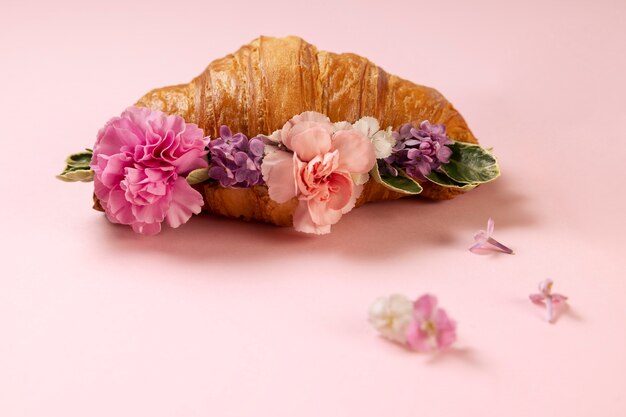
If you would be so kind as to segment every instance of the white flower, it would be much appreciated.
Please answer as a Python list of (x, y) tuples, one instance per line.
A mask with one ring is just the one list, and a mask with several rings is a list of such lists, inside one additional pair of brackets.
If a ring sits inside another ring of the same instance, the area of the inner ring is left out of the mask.
[(268, 155), (272, 153), (280, 150), (284, 148), (284, 146), (281, 142), (280, 137), (281, 129), (279, 129), (274, 131), (271, 135), (259, 135), (265, 137), (264, 155)]
[(392, 134), (392, 130), (390, 126), (385, 130), (380, 130), (380, 125), (377, 119), (370, 117), (363, 117), (352, 125), (353, 129), (357, 130), (366, 135), (373, 143), (375, 150), (376, 158), (379, 159), (385, 158), (391, 155), (393, 147), (396, 143), (396, 139)]
[(281, 129), (276, 129), (271, 135), (267, 136), (266, 136), (270, 141), (274, 143), (279, 144), (281, 143)]
[[(393, 135), (391, 126), (385, 130), (381, 130), (379, 122), (376, 118), (366, 115), (353, 124), (344, 121), (333, 123), (334, 132), (353, 129), (360, 132), (370, 139), (374, 146), (376, 158), (383, 159), (390, 156), (396, 143), (396, 139)], [(280, 136), (280, 130), (275, 132), (268, 138), (277, 143)], [(362, 183), (367, 182), (368, 177), (363, 175)], [(358, 185), (359, 181), (355, 179)]]
[(333, 127), (335, 132), (342, 130), (348, 130), (352, 129), (352, 125), (348, 122), (346, 121), (343, 121), (339, 122), (333, 123)]
[(371, 138), (371, 140), (374, 145), (376, 157), (377, 159), (381, 159), (386, 158), (390, 156), (394, 147), (396, 143), (396, 138), (393, 136), (391, 127), (389, 127), (385, 130), (380, 130), (374, 134)]
[(366, 116), (360, 119), (353, 124), (353, 129), (358, 131), (362, 133), (368, 137), (368, 138), (372, 138), (374, 134), (380, 130), (380, 126), (378, 120), (373, 117)]
[(369, 310), (369, 322), (381, 335), (393, 341), (403, 344), (406, 342), (406, 331), (408, 326), (412, 320), (413, 308), (413, 302), (404, 296), (396, 294), (388, 297), (380, 297), (373, 303)]

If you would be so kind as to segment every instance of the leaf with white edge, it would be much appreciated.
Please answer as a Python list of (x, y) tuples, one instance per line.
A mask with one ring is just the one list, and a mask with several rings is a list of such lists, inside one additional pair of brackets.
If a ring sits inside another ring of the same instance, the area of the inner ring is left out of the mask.
[(449, 162), (441, 166), (441, 170), (451, 179), (456, 182), (464, 184), (470, 184), (474, 185), (491, 181), (497, 178), (500, 174), (500, 170), (496, 159), (490, 152), (478, 145), (455, 142), (449, 146), (452, 151)]
[(195, 170), (194, 170), (189, 173), (186, 178), (187, 182), (191, 185), (199, 184), (205, 182), (209, 180), (208, 169), (209, 168), (200, 168)]
[(68, 182), (88, 182), (93, 181), (94, 174), (90, 167), (93, 152), (90, 148), (84, 151), (70, 155), (66, 160), (66, 166), (62, 173), (57, 176), (58, 179)]
[(90, 149), (86, 149), (85, 151), (73, 154), (68, 157), (66, 161), (67, 166), (72, 167), (79, 169), (88, 169), (94, 152)]
[(375, 180), (387, 188), (397, 192), (409, 195), (415, 195), (421, 193), (423, 189), (419, 183), (405, 174), (402, 170), (399, 170), (399, 176), (381, 175), (379, 170), (378, 163), (376, 163), (370, 173)]
[(433, 183), (443, 187), (457, 189), (463, 191), (469, 191), (475, 188), (480, 184), (465, 184), (457, 182), (451, 179), (444, 174), (436, 171), (433, 171), (425, 177)]
[(57, 176), (59, 180), (67, 182), (89, 182), (93, 181), (94, 175), (94, 171), (90, 169), (79, 169), (75, 170), (68, 171)]

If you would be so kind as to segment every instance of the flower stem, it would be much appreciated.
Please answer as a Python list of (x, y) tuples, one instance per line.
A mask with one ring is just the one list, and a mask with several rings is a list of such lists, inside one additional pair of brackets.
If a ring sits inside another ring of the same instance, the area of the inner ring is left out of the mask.
[(552, 323), (554, 318), (554, 316), (553, 303), (551, 297), (548, 296), (546, 299), (546, 303), (548, 319), (548, 322)]

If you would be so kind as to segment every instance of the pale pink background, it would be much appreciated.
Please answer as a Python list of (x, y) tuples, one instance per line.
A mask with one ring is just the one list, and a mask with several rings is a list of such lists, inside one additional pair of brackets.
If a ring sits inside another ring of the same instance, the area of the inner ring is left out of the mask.
[[(316, 1), (307, 6), (287, 1), (127, 1), (90, 2), (1, 0), (0, 13), (1, 214), (0, 219), (0, 416), (221, 416), (626, 416), (626, 285), (624, 251), (624, 175), (626, 108), (626, 4), (622, 1), (503, 2), (381, 1)], [(91, 208), (91, 184), (64, 184), (54, 179), (66, 154), (92, 145), (98, 128), (149, 89), (190, 80), (212, 60), (234, 51), (260, 34), (277, 35), (298, 34), (323, 49), (354, 52), (367, 56), (390, 72), (441, 90), (462, 112), (478, 137), (500, 157), (503, 177), (454, 201), (435, 203), (412, 200), (366, 206), (345, 216), (328, 237), (308, 237), (283, 229), (204, 216), (153, 238), (138, 237), (126, 228), (113, 226)], [(411, 354), (377, 337), (365, 322), (367, 306), (378, 296), (399, 291), (413, 296), (429, 291), (437, 295), (459, 324), (458, 349), (444, 356)], [(526, 299), (546, 276), (556, 280), (556, 290), (570, 296), (572, 309), (553, 326), (544, 322), (544, 312)], [(496, 236), (517, 250), (516, 256), (474, 256), (467, 251), (474, 230), (483, 228), (489, 215), (496, 220)]]

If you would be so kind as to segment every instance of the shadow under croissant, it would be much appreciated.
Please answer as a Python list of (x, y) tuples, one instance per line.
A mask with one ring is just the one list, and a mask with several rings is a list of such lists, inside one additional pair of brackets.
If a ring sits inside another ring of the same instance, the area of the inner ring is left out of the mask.
[(442, 246), (454, 246), (464, 251), (472, 242), (472, 234), (483, 225), (488, 217), (497, 218), (500, 231), (509, 227), (519, 227), (531, 225), (535, 220), (524, 204), (524, 196), (512, 193), (505, 180), (501, 179), (496, 182), (483, 185), (471, 192), (458, 197), (454, 200), (433, 201), (422, 198), (404, 198), (399, 200), (370, 203), (358, 208), (343, 216), (328, 235), (316, 236), (297, 232), (290, 227), (282, 227), (256, 222), (246, 222), (205, 213), (192, 217), (188, 223), (175, 230), (165, 226), (160, 234), (152, 237), (137, 235), (128, 226), (106, 225), (109, 235), (107, 242), (115, 249), (127, 253), (148, 251), (200, 263), (206, 262), (263, 261), (279, 253), (281, 257), (297, 256), (304, 253), (348, 256), (376, 262), (397, 257), (409, 252), (418, 257)]

